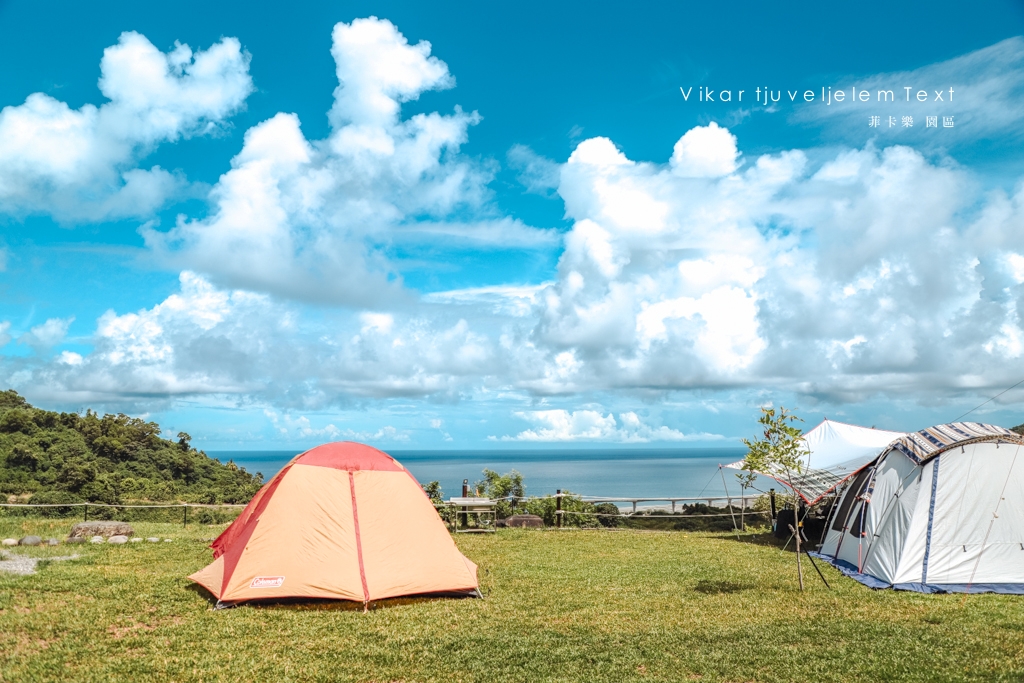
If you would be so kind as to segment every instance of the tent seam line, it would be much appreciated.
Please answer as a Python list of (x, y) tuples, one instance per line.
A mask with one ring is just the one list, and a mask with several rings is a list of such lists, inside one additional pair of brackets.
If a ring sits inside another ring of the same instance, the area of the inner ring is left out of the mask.
[(934, 457), (933, 474), (929, 507), (929, 515), (926, 536), (926, 543), (923, 561), (922, 562), (922, 584), (927, 585), (927, 575), (932, 537), (938, 477), (941, 455)]
[(358, 561), (361, 581), (364, 598), (364, 604), (369, 603), (369, 598), (368, 587), (365, 572), (360, 530), (357, 507), (354, 474), (351, 470), (348, 471), (349, 477), (354, 527)]

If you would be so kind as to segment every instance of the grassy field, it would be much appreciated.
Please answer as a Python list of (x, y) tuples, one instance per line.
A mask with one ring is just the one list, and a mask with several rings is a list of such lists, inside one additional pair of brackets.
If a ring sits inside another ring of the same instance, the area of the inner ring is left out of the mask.
[[(174, 538), (173, 543), (14, 549), (42, 557), (78, 552), (81, 559), (42, 564), (36, 576), (0, 575), (0, 681), (692, 681), (932, 681), (1024, 679), (1024, 600), (1009, 595), (935, 596), (870, 590), (826, 568), (832, 591), (809, 574), (805, 593), (798, 591), (793, 557), (761, 538), (738, 542), (734, 536), (683, 532), (503, 530), (492, 536), (458, 536), (462, 552), (479, 564), (484, 599), (417, 599), (386, 601), (364, 615), (360, 606), (338, 603), (262, 606), (213, 611), (210, 597), (184, 578), (212, 558), (205, 542), (223, 527), (138, 523), (136, 533)], [(0, 538), (24, 534), (65, 537), (72, 521), (0, 519)]]

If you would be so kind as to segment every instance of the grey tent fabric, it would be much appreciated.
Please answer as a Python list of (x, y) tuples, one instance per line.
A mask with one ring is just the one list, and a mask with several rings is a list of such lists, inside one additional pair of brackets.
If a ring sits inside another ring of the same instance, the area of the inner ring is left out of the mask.
[(817, 555), (867, 586), (924, 592), (991, 592), (1024, 594), (1024, 453), (1022, 437), (1001, 427), (976, 423), (955, 423), (930, 427), (897, 440), (842, 492)]

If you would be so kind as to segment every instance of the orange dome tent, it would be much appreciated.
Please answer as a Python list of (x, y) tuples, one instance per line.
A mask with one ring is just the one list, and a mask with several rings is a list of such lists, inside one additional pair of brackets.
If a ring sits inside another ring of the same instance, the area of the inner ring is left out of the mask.
[(251, 600), (290, 598), (329, 598), (368, 602), (390, 597), (436, 593), (478, 594), (477, 567), (460, 553), (445, 526), (415, 478), (393, 458), (375, 448), (352, 442), (335, 442), (316, 447), (295, 457), (256, 494), (238, 518), (212, 543), (215, 561), (189, 578), (208, 589), (222, 605)]

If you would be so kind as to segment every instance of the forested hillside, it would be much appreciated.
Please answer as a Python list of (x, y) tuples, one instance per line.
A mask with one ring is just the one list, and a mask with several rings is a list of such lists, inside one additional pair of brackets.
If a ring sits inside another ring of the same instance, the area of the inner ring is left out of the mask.
[(134, 501), (180, 501), (210, 503), (247, 502), (262, 484), (262, 477), (253, 475), (231, 462), (224, 464), (191, 447), (188, 434), (179, 433), (176, 441), (161, 438), (158, 424), (122, 414), (101, 416), (90, 410), (85, 415), (53, 412), (35, 408), (13, 390), (0, 391), (0, 493), (6, 497), (32, 494), (31, 502), (62, 502), (81, 501), (115, 503)]

